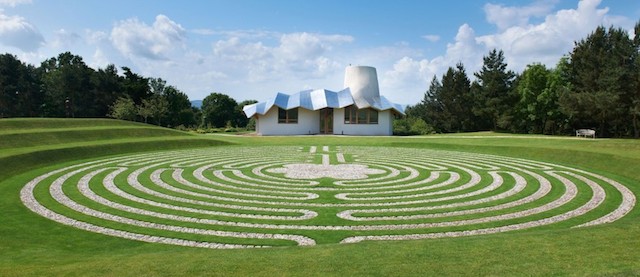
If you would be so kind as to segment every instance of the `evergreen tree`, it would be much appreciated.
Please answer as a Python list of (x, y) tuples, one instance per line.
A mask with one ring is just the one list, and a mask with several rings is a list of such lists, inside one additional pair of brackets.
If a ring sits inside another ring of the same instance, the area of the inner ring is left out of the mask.
[(599, 27), (585, 39), (577, 42), (572, 52), (569, 66), (570, 70), (570, 80), (572, 84), (572, 91), (563, 95), (561, 104), (571, 117), (574, 128), (597, 127), (599, 134), (606, 136), (621, 136), (632, 133), (632, 126), (627, 122), (633, 122), (635, 108), (633, 103), (637, 99), (638, 85), (638, 74), (637, 63), (638, 49), (625, 30), (612, 27), (608, 29)]
[(640, 21), (638, 21), (634, 28), (634, 38), (633, 42), (634, 44), (636, 57), (635, 58), (635, 79), (636, 89), (632, 93), (630, 101), (629, 113), (630, 113), (633, 132), (633, 138), (640, 138), (640, 57), (637, 56), (640, 51)]
[(503, 51), (494, 49), (488, 55), (483, 57), (483, 66), (480, 72), (475, 73), (477, 80), (475, 85), (472, 85), (474, 98), (475, 99), (473, 110), (474, 114), (479, 117), (479, 128), (495, 130), (502, 129), (510, 125), (513, 115), (513, 108), (518, 99), (516, 93), (512, 90), (512, 86), (515, 76), (513, 72), (507, 69), (507, 65), (504, 61), (504, 55)]
[(470, 82), (467, 76), (463, 65), (459, 62), (454, 69), (450, 67), (442, 77), (441, 85), (435, 97), (437, 100), (440, 110), (440, 114), (437, 118), (438, 124), (441, 128), (440, 132), (458, 132), (470, 130), (472, 125), (472, 118), (470, 90)]
[(421, 111), (421, 118), (430, 125), (434, 127), (437, 132), (443, 132), (444, 128), (441, 118), (443, 115), (443, 108), (438, 97), (441, 93), (442, 85), (435, 75), (430, 84), (429, 88), (425, 94), (423, 99), (421, 103), (414, 108), (417, 111)]
[(35, 68), (31, 65), (27, 65), (19, 60), (16, 56), (9, 54), (0, 55), (0, 118), (7, 117), (35, 116), (40, 114), (40, 108), (43, 102), (42, 92), (40, 88), (40, 79)]
[(130, 68), (126, 67), (122, 67), (123, 72), (124, 76), (123, 85), (124, 94), (125, 94), (132, 98), (132, 99), (136, 105), (140, 105), (143, 99), (147, 99), (151, 95), (149, 83), (149, 78), (146, 78), (138, 74), (132, 72)]
[[(95, 116), (104, 116), (110, 112), (109, 107), (118, 99), (125, 96), (123, 89), (123, 78), (118, 75), (118, 71), (115, 65), (111, 64), (103, 69), (98, 69), (98, 71), (93, 74), (92, 80), (94, 91), (93, 95), (95, 96), (94, 102), (96, 107)], [(132, 118), (127, 120), (133, 120)]]

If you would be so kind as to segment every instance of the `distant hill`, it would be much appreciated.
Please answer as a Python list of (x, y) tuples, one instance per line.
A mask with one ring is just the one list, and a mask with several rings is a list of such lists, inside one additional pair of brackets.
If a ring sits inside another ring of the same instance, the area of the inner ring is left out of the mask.
[(201, 108), (202, 104), (202, 100), (194, 100), (189, 102), (191, 102), (191, 105), (192, 107)]

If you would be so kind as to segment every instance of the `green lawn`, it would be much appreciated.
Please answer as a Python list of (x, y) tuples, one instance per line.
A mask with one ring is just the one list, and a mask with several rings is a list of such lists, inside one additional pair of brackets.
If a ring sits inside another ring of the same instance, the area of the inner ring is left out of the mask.
[[(450, 238), (398, 241), (368, 241), (352, 244), (339, 244), (335, 242), (353, 233), (344, 232), (290, 231), (313, 237), (319, 245), (308, 247), (293, 246), (291, 242), (250, 240), (251, 243), (283, 246), (263, 249), (216, 250), (147, 243), (97, 234), (62, 225), (31, 212), (20, 202), (20, 191), (28, 181), (39, 175), (67, 166), (106, 158), (194, 149), (198, 152), (212, 151), (218, 155), (239, 153), (219, 160), (251, 160), (242, 149), (287, 149), (302, 146), (306, 152), (310, 146), (367, 147), (394, 149), (398, 152), (451, 151), (497, 155), (553, 163), (606, 176), (624, 184), (636, 195), (640, 196), (640, 141), (613, 139), (578, 139), (570, 137), (559, 137), (480, 133), (403, 137), (355, 137), (333, 136), (259, 137), (222, 134), (218, 135), (198, 135), (126, 121), (83, 119), (0, 119), (0, 229), (0, 276), (103, 275), (120, 276), (193, 275), (304, 275), (445, 276), (478, 275), (511, 276), (587, 275), (640, 276), (640, 213), (637, 207), (624, 217), (612, 223), (584, 228), (568, 228), (573, 222), (497, 234)], [(586, 185), (576, 182), (580, 192), (574, 206), (584, 203), (592, 196), (585, 192)], [(187, 189), (184, 185), (172, 181), (171, 171), (160, 173), (161, 178), (176, 188)], [(34, 193), (45, 203), (56, 202), (48, 197), (46, 188), (40, 187)], [(95, 183), (89, 183), (98, 195), (117, 198)], [(564, 190), (555, 190), (539, 202), (549, 203), (562, 194)], [(63, 188), (70, 197), (81, 201), (80, 192), (74, 188)], [(308, 224), (333, 224), (335, 219), (319, 217)], [(607, 192), (607, 202), (620, 200), (610, 187), (603, 187)], [(109, 227), (145, 231), (110, 222)], [(224, 243), (244, 243), (242, 239), (224, 238)], [(207, 236), (191, 235), (184, 239), (207, 240)], [(247, 188), (230, 189), (234, 193), (249, 193)], [(191, 169), (186, 168), (188, 179), (195, 182)], [(332, 188), (331, 180), (322, 180), (322, 186)], [(385, 195), (394, 197), (407, 195), (401, 191)], [(225, 172), (225, 178), (241, 180), (233, 174)], [(295, 155), (281, 154), (284, 159), (297, 159)], [(613, 207), (606, 207), (595, 213), (604, 214)], [(319, 209), (326, 213), (334, 212), (333, 207)], [(532, 194), (536, 187), (528, 187), (524, 192)], [(72, 213), (61, 207), (56, 207), (60, 213)], [(498, 194), (511, 188), (506, 187), (491, 193)], [(251, 170), (242, 169), (242, 173), (251, 177)], [(373, 215), (406, 215), (400, 212)], [(224, 230), (241, 231), (245, 229), (230, 227)], [(170, 195), (175, 192), (153, 187)], [(91, 208), (102, 209), (97, 205), (86, 202)], [(212, 215), (210, 219), (221, 219), (225, 216)], [(224, 212), (237, 212), (232, 209), (220, 208)], [(116, 181), (125, 181), (126, 177), (120, 175)], [(104, 172), (97, 175), (102, 178), (110, 172)], [(202, 227), (199, 223), (189, 223), (194, 227)], [(251, 218), (245, 222), (262, 222)], [(165, 208), (149, 208), (160, 212)], [(170, 234), (164, 231), (149, 234)], [(134, 190), (122, 188), (134, 195)], [(264, 187), (271, 184), (256, 182)], [(268, 194), (279, 195), (277, 191)]]

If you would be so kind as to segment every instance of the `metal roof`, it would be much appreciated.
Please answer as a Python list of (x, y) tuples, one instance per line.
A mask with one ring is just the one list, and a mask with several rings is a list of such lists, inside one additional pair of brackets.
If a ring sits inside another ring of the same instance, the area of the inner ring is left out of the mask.
[(290, 95), (282, 93), (277, 93), (275, 97), (264, 102), (261, 102), (243, 107), (244, 114), (249, 118), (257, 114), (264, 115), (274, 106), (287, 110), (295, 108), (303, 108), (309, 110), (319, 110), (325, 108), (343, 108), (354, 104), (358, 109), (365, 108), (372, 108), (380, 111), (389, 110), (393, 110), (404, 115), (404, 107), (399, 104), (393, 103), (383, 96), (378, 96), (371, 99), (354, 99), (349, 88), (336, 92), (324, 89), (310, 90), (301, 91), (297, 93)]

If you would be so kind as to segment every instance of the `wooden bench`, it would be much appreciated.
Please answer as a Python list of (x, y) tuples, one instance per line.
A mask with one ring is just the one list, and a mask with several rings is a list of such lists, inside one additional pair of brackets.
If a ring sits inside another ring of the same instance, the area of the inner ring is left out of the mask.
[(595, 138), (596, 131), (591, 129), (579, 129), (577, 130), (576, 131), (576, 137), (588, 137)]

